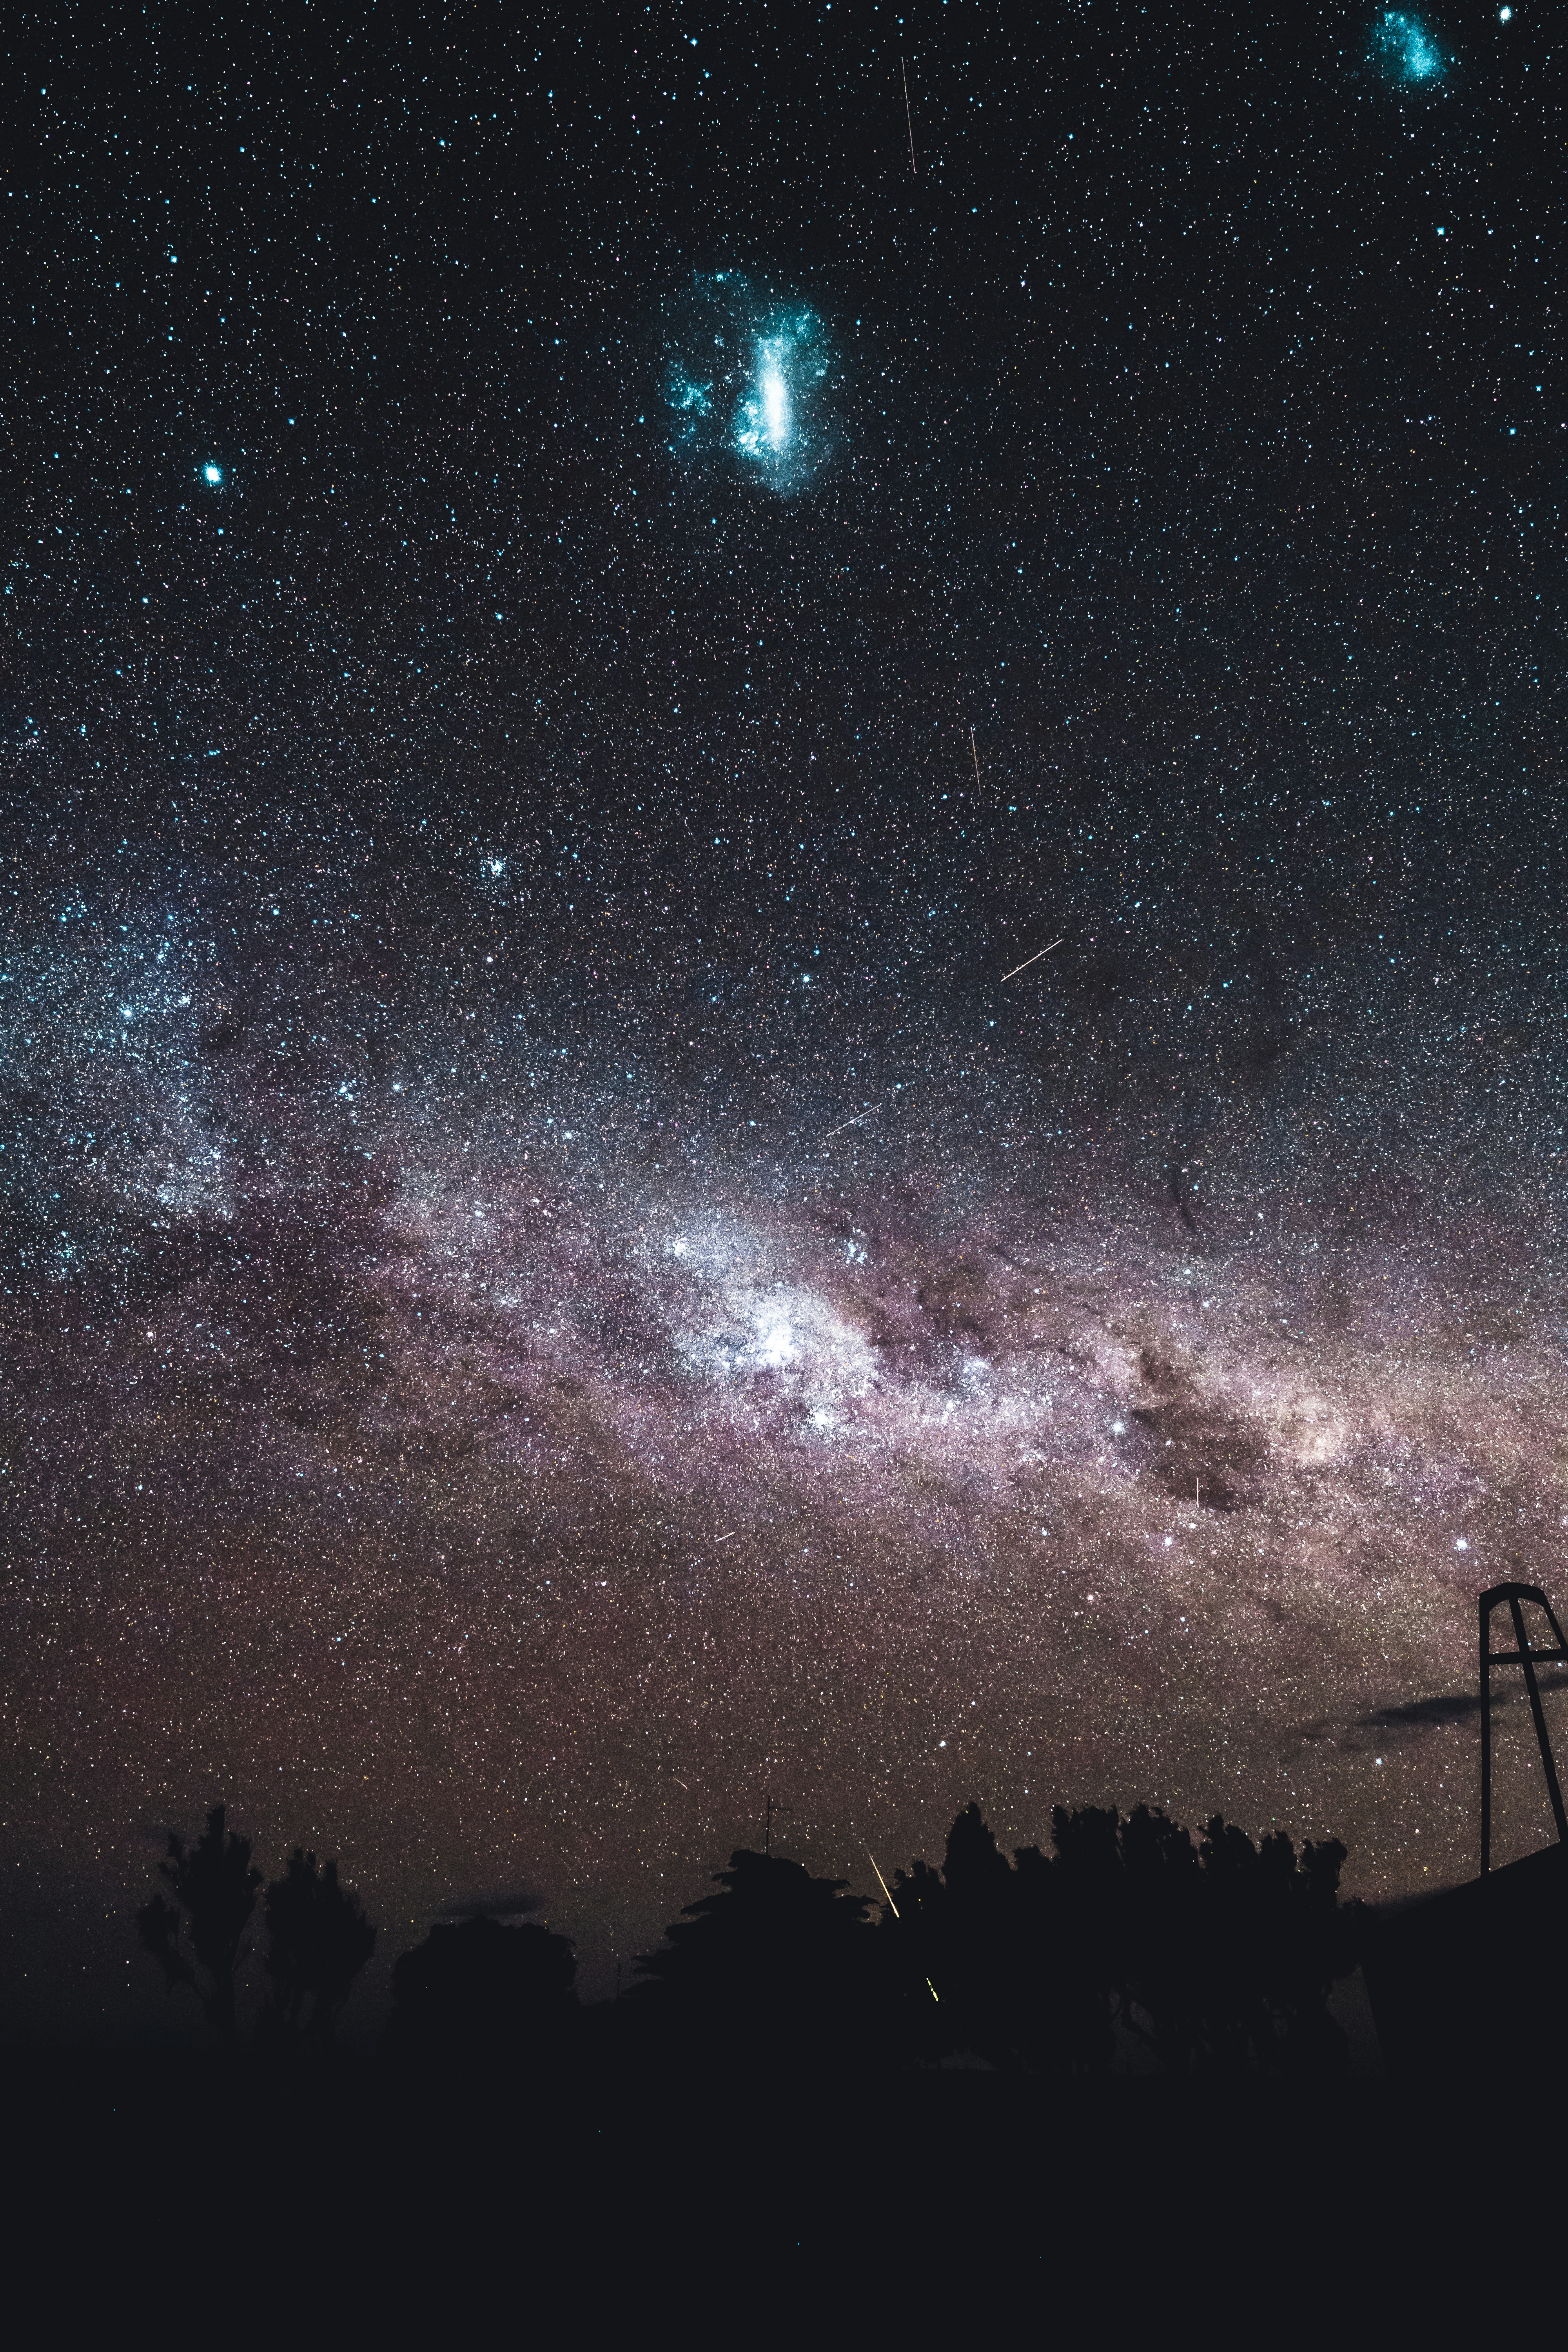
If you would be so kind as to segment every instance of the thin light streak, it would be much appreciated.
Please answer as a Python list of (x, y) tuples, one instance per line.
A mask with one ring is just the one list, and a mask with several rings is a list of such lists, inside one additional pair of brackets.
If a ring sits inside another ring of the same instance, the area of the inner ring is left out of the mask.
[(1063, 944), (1063, 938), (1058, 938), (1041, 950), (1007, 973), (1002, 976), (1003, 982), (1011, 979)]

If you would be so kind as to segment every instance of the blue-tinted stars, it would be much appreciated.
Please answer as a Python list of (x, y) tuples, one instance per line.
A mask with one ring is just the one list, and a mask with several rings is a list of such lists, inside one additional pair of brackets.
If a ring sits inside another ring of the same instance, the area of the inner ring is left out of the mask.
[(1398, 11), (1384, 11), (1373, 22), (1371, 38), (1371, 60), (1384, 79), (1400, 86), (1418, 86), (1433, 84), (1441, 78), (1446, 62), (1442, 52), (1417, 16)]
[(710, 383), (698, 383), (675, 376), (668, 386), (667, 394), (670, 406), (679, 414), (705, 417), (711, 413), (713, 387)]
[(201, 469), (202, 479), (208, 487), (216, 488), (221, 487), (224, 479), (223, 468), (216, 462), (210, 460), (204, 464)]

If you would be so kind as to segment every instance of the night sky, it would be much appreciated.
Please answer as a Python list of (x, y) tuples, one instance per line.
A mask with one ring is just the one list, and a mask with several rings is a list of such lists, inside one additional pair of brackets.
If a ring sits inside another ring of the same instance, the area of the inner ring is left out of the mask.
[[(132, 1936), (163, 1833), (223, 1798), (272, 1869), (296, 1840), (339, 1856), (393, 1953), (466, 1902), (548, 1918), (600, 1991), (778, 1802), (783, 1851), (868, 1888), (979, 1795), (1005, 1844), (1047, 1840), (1052, 1802), (1121, 1802), (1346, 1839), (1351, 1892), (1403, 1893), (1476, 1867), (1475, 1592), (1512, 1574), (1568, 1598), (1568, 1286), (1564, 1121), (1563, 68), (1545, 6), (1185, 12), (1156, 5), (507, 8), (64, 9), (8, 18), (0, 193), (6, 324), (0, 657), (0, 1711), (4, 2010), (14, 2029), (119, 2030), (164, 1999)], [(1515, 1713), (1504, 1720), (1500, 1854), (1551, 1832)]]

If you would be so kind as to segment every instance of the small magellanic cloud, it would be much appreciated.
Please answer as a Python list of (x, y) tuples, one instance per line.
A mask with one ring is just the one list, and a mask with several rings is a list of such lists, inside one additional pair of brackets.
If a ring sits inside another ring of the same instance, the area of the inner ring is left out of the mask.
[(1383, 11), (1373, 20), (1371, 36), (1371, 59), (1383, 79), (1399, 87), (1431, 86), (1441, 79), (1447, 61), (1433, 36), (1416, 16), (1401, 11)]

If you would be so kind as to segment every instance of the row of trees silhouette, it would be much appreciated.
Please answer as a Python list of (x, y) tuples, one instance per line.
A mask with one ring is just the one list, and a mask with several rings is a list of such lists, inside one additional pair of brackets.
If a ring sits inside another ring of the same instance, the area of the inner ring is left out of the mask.
[[(1160, 1811), (1055, 1809), (1051, 1854), (1029, 1845), (1007, 1859), (973, 1803), (952, 1824), (941, 1870), (920, 1862), (896, 1874), (880, 1905), (784, 1858), (744, 1849), (668, 1930), (665, 1947), (640, 1960), (626, 2000), (585, 2010), (578, 2001), (572, 1943), (543, 1927), (482, 1916), (439, 1923), (394, 1966), (391, 2040), (395, 2048), (446, 2060), (509, 2058), (553, 2066), (574, 2063), (594, 2034), (682, 2061), (846, 2066), (933, 2063), (964, 2055), (1023, 2074), (1101, 2075), (1132, 2040), (1174, 2075), (1317, 2075), (1343, 2064), (1344, 2042), (1328, 2010), (1332, 1984), (1358, 1964), (1363, 1909), (1338, 1896), (1345, 1850), (1337, 1840), (1297, 1849), (1282, 1832), (1255, 1842), (1216, 1815), (1197, 1841)], [(220, 2036), (237, 2038), (236, 1980), (261, 1885), (248, 1841), (227, 1830), (222, 1807), (189, 1849), (174, 1834), (161, 1871), (169, 1888), (137, 1915), (141, 1937), (170, 1984), (194, 1989)], [(339, 1885), (335, 1864), (298, 1848), (264, 1898), (269, 1995), (259, 2031), (274, 2042), (324, 2042), (376, 1939), (354, 1895)]]

